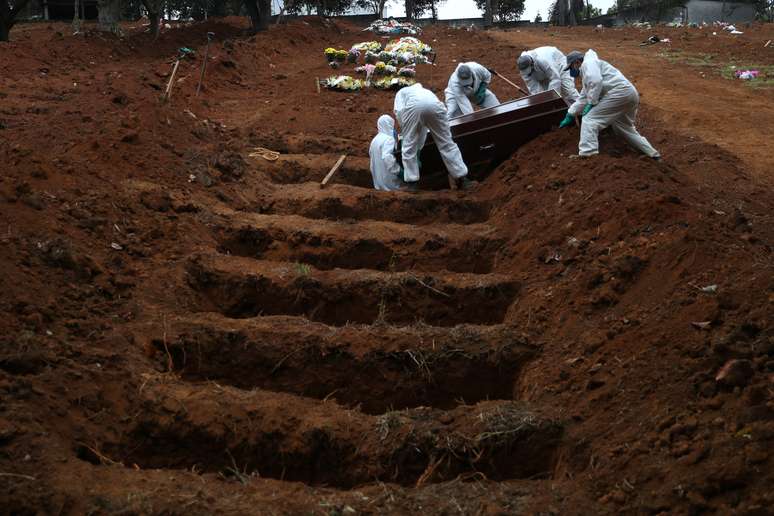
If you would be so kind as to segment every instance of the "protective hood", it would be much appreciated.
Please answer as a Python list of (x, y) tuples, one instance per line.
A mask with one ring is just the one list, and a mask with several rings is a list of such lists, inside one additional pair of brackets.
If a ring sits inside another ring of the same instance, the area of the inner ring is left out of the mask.
[(394, 133), (395, 124), (394, 120), (391, 116), (387, 115), (383, 115), (378, 118), (377, 124), (377, 128), (379, 133), (385, 134), (392, 137)]

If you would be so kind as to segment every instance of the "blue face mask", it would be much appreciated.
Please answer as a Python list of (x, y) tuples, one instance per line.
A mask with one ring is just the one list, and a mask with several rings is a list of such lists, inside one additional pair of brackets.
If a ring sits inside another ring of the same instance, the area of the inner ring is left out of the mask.
[(569, 70), (571, 77), (576, 78), (580, 75), (580, 69), (578, 68), (572, 68)]

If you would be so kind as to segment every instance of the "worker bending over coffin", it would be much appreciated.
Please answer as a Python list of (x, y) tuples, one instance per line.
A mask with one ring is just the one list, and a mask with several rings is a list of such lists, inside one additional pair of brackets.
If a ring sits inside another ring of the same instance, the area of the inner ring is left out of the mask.
[(381, 115), (377, 122), (378, 133), (373, 139), (369, 147), (370, 163), (370, 168), (375, 189), (387, 191), (399, 190), (402, 186), (401, 177), (401, 170), (395, 154), (397, 139), (394, 120), (390, 115)]
[(420, 178), (418, 155), (425, 143), (429, 131), (432, 135), (449, 175), (449, 180), (451, 188), (468, 188), (474, 184), (467, 179), (468, 169), (464, 162), (459, 148), (452, 138), (446, 108), (433, 93), (418, 83), (402, 89), (397, 93), (394, 102), (394, 110), (402, 137), (402, 160), (405, 182), (413, 185), (414, 190)]
[(584, 54), (578, 51), (574, 51), (567, 55), (565, 68), (575, 77), (580, 75), (583, 86), (579, 97), (570, 107), (567, 115), (559, 127), (566, 127), (573, 124), (575, 116), (582, 115), (579, 148), (579, 156), (587, 156), (598, 154), (598, 135), (601, 130), (609, 126), (632, 147), (654, 159), (660, 159), (660, 154), (647, 140), (639, 134), (634, 125), (639, 103), (639, 94), (633, 85), (614, 67), (605, 61), (599, 59), (595, 51), (589, 50)]
[(565, 70), (566, 60), (565, 55), (555, 47), (546, 46), (523, 52), (517, 60), (517, 65), (521, 76), (527, 86), (530, 94), (535, 94), (554, 89), (567, 101), (573, 103), (579, 96), (573, 79), (568, 70)]
[(492, 76), (489, 70), (476, 62), (460, 63), (449, 79), (445, 94), (446, 106), (449, 118), (471, 113), (475, 110), (473, 104), (482, 108), (487, 108), (499, 105), (497, 97), (488, 89)]

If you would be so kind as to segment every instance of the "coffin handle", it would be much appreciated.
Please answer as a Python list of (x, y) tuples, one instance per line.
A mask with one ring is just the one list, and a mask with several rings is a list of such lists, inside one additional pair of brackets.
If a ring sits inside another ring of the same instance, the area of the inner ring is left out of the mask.
[(494, 149), (495, 148), (495, 144), (490, 144), (488, 145), (480, 146), (479, 149), (480, 152), (489, 151)]

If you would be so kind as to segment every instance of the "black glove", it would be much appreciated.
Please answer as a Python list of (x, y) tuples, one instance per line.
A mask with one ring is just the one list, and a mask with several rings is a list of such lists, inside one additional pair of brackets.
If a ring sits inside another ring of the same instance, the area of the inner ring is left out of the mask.
[(495, 70), (491, 68), (487, 68), (487, 69), (491, 74), (496, 75), (497, 75), (496, 71)]
[(397, 139), (393, 150), (393, 154), (397, 162), (402, 164), (402, 143), (400, 139)]

